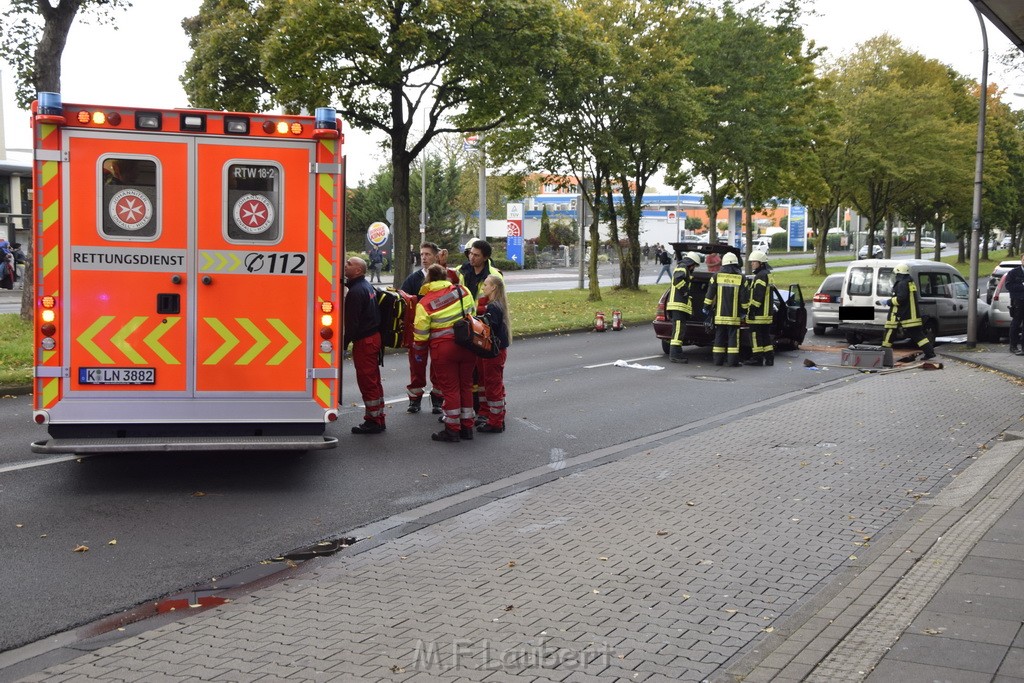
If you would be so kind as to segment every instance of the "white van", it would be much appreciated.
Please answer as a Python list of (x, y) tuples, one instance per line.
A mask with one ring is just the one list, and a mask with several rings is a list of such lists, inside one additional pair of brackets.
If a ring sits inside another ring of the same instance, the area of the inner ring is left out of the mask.
[[(927, 335), (934, 344), (936, 337), (967, 334), (969, 284), (951, 264), (927, 260), (879, 259), (865, 259), (850, 264), (845, 274), (841, 292), (842, 304), (839, 309), (839, 328), (850, 344), (858, 344), (871, 339), (880, 339), (884, 334), (884, 325), (888, 316), (894, 278), (893, 269), (897, 263), (906, 263), (917, 286), (920, 303), (920, 312)], [(982, 299), (978, 299), (978, 339), (987, 339), (987, 311), (989, 307)]]

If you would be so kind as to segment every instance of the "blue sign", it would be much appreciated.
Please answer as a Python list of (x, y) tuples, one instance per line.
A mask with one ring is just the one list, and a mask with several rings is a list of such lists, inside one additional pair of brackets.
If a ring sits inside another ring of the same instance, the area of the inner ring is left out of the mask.
[(506, 246), (508, 258), (516, 263), (522, 268), (524, 264), (523, 249), (523, 237), (521, 236), (508, 236)]
[(806, 207), (795, 202), (792, 202), (790, 207), (788, 227), (789, 227), (789, 244), (790, 248), (796, 247), (803, 248), (805, 245), (806, 229)]

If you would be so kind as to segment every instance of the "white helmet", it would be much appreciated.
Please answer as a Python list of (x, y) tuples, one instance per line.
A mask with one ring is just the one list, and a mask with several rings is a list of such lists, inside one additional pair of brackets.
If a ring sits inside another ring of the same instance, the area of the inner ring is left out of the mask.
[(768, 256), (763, 252), (759, 250), (751, 252), (748, 258), (748, 261), (756, 261), (762, 263), (766, 263)]
[(685, 262), (688, 260), (694, 265), (699, 265), (701, 262), (701, 255), (697, 252), (691, 251), (684, 254), (682, 258), (682, 263), (685, 265), (690, 265)]
[(736, 255), (732, 252), (728, 252), (723, 255), (721, 262), (722, 266), (734, 265), (738, 265), (739, 261)]
[(893, 269), (893, 273), (903, 275), (910, 274), (910, 268), (907, 263), (898, 263)]

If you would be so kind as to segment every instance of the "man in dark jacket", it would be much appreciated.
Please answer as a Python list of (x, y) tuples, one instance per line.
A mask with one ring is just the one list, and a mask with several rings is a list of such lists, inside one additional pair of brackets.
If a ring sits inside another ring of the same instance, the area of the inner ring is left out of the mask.
[(713, 344), (713, 361), (716, 366), (728, 365), (734, 367), (739, 366), (740, 340), (740, 327), (747, 308), (747, 291), (737, 255), (729, 251), (721, 257), (721, 269), (713, 275), (708, 285), (703, 310), (707, 318), (709, 314), (714, 317), (715, 333)]
[(920, 304), (916, 285), (910, 273), (910, 269), (908, 263), (898, 263), (893, 270), (895, 277), (893, 285), (893, 295), (890, 300), (890, 310), (885, 325), (885, 332), (882, 343), (882, 347), (892, 347), (894, 337), (899, 327), (924, 352), (923, 359), (927, 360), (935, 357), (934, 347), (923, 329), (923, 321), (920, 314)]
[(752, 269), (752, 277), (749, 283), (749, 303), (746, 316), (750, 332), (752, 356), (743, 364), (755, 366), (774, 366), (774, 347), (771, 340), (770, 331), (772, 320), (770, 267), (767, 262), (767, 254), (759, 250), (751, 252), (748, 259)]
[(462, 282), (471, 293), (478, 304), (478, 313), (482, 315), (487, 301), (480, 302), (480, 285), (488, 275), (494, 274), (502, 278), (502, 273), (491, 262), (492, 247), (486, 240), (476, 239), (469, 246), (467, 255), (468, 261), (461, 266), (458, 271), (462, 278)]
[(1009, 330), (1009, 351), (1017, 355), (1024, 355), (1024, 347), (1022, 347), (1022, 333), (1024, 333), (1024, 255), (1021, 256), (1022, 265), (1012, 268), (1005, 276), (1004, 288), (1010, 293), (1010, 308), (1011, 322)]
[(379, 333), (380, 317), (376, 290), (365, 278), (367, 267), (366, 262), (358, 257), (350, 257), (345, 264), (346, 291), (344, 305), (344, 349), (352, 343), (352, 357), (358, 386), (364, 402), (365, 409), (363, 424), (351, 428), (353, 434), (377, 434), (385, 431), (384, 395), (379, 367), (382, 350), (382, 340)]
[(688, 363), (682, 351), (682, 340), (686, 325), (693, 312), (693, 305), (691, 287), (691, 280), (692, 274), (701, 261), (700, 253), (690, 251), (683, 255), (673, 273), (672, 286), (666, 306), (669, 317), (673, 324), (673, 333), (670, 345), (670, 362), (677, 363)]

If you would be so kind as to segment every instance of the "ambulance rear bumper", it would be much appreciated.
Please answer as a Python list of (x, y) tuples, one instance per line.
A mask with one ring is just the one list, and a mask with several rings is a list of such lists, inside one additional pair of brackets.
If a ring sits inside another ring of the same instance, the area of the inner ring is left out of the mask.
[(52, 438), (32, 443), (31, 450), (36, 453), (51, 454), (83, 454), (143, 452), (250, 451), (302, 451), (335, 448), (338, 442), (337, 438), (324, 435), (288, 435), (284, 436), (245, 436), (145, 437), (107, 438)]

